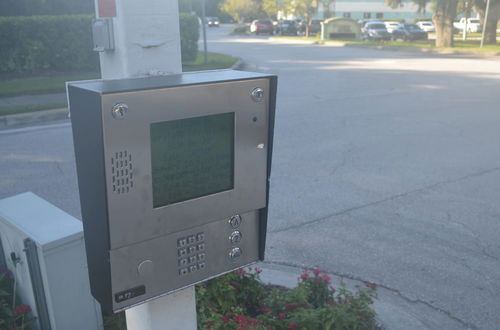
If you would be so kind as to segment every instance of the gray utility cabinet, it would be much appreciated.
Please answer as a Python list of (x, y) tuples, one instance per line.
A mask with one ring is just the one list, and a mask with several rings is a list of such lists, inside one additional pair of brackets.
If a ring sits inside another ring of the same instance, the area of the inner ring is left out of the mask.
[(16, 279), (18, 295), (23, 303), (30, 305), (37, 320), (34, 329), (47, 330), (93, 330), (102, 329), (102, 318), (99, 305), (91, 295), (86, 260), (82, 223), (73, 217), (32, 193), (28, 192), (8, 198), (0, 200), (0, 233), (1, 245), (0, 262), (12, 271)]

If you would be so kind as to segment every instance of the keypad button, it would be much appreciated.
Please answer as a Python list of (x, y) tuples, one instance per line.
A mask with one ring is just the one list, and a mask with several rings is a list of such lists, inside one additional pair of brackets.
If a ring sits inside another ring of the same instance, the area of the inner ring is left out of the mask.
[(178, 251), (178, 255), (179, 257), (183, 257), (187, 255), (187, 249), (185, 248), (180, 249)]
[(189, 259), (189, 263), (193, 263), (197, 261), (197, 257), (195, 256), (190, 256)]
[(196, 235), (196, 237), (198, 242), (199, 242), (203, 241), (205, 237), (203, 232), (199, 233)]
[(236, 230), (237, 231), (232, 232), (230, 236), (229, 235), (229, 240), (231, 243), (232, 244), (236, 244), (240, 242), (242, 238), (242, 235), (240, 231)]
[(196, 238), (195, 235), (190, 235), (192, 236), (188, 236), (187, 239), (188, 243), (191, 244), (195, 243), (196, 242)]
[(197, 269), (197, 265), (193, 265), (189, 267), (189, 271), (191, 272), (195, 272)]
[(198, 251), (204, 251), (205, 249), (205, 244), (203, 243), (199, 244), (197, 246)]
[(189, 272), (188, 268), (183, 268), (179, 270), (179, 274), (182, 275), (180, 276), (188, 274)]
[(206, 254), (204, 253), (199, 253), (198, 256), (198, 260), (200, 261), (204, 261), (206, 256)]
[(238, 247), (236, 247), (232, 249), (231, 250), (229, 253), (229, 258), (233, 261), (235, 261), (241, 257), (242, 253), (242, 250)]
[(189, 249), (189, 254), (195, 253), (196, 251), (196, 246), (190, 246)]
[(183, 258), (179, 260), (179, 266), (186, 266), (188, 264), (188, 260), (187, 258)]
[(186, 238), (180, 238), (179, 240), (178, 238), (177, 245), (179, 247), (185, 247), (187, 245), (187, 241)]
[(240, 225), (242, 221), (242, 219), (240, 215), (235, 215), (229, 219), (229, 223), (232, 228), (238, 228)]
[(198, 269), (200, 269), (200, 270), (205, 268), (206, 264), (203, 262), (202, 262), (198, 264)]

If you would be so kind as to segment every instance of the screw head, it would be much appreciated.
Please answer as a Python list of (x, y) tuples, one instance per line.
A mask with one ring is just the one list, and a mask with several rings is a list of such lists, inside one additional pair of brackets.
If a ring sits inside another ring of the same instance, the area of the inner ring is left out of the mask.
[(264, 91), (262, 88), (258, 87), (257, 87), (253, 89), (250, 94), (251, 94), (251, 98), (256, 102), (261, 102), (264, 98)]
[(126, 104), (122, 103), (116, 103), (112, 108), (111, 112), (114, 119), (124, 119), (126, 114), (128, 110), (128, 106)]

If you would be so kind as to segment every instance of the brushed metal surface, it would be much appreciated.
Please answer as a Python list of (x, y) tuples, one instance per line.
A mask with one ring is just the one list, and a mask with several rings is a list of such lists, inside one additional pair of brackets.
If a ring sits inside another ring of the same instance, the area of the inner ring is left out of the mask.
[[(242, 234), (242, 240), (236, 245), (231, 243), (228, 238), (234, 230), (226, 218), (200, 226), (140, 243), (112, 250), (110, 254), (112, 279), (112, 290), (113, 294), (143, 285), (146, 287), (146, 294), (120, 302), (113, 301), (113, 310), (119, 310), (130, 306), (142, 301), (165, 294), (194, 283), (200, 282), (219, 274), (245, 266), (258, 260), (259, 230), (258, 211), (241, 214), (242, 222), (238, 229)], [(205, 263), (205, 267), (181, 276), (178, 272), (184, 268), (188, 268), (194, 264), (179, 265), (178, 250), (189, 246), (178, 247), (178, 239), (204, 232), (204, 260), (197, 261)], [(233, 262), (228, 254), (236, 247), (241, 248), (242, 256)], [(137, 269), (146, 264), (153, 267), (149, 268), (147, 276), (142, 275)]]
[[(265, 208), (266, 201), (267, 148), (257, 148), (261, 145), (268, 146), (269, 79), (255, 79), (226, 83), (217, 83), (102, 95), (102, 116), (104, 135), (104, 147), (110, 235), (110, 247), (114, 249), (205, 224), (240, 213)], [(150, 139), (150, 124), (152, 123), (229, 112), (235, 112), (235, 132), (234, 189), (158, 208), (153, 208)], [(112, 194), (112, 167), (111, 160), (116, 152), (127, 150), (134, 161), (132, 173), (134, 186), (125, 194)], [(122, 120), (115, 120), (112, 115), (113, 105), (124, 103), (128, 105), (127, 116)], [(248, 94), (256, 87), (264, 89), (264, 102), (254, 102)]]

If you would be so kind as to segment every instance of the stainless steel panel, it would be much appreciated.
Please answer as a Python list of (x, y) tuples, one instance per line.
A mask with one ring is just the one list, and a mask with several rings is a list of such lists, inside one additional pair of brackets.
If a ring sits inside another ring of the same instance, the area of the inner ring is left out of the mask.
[[(105, 160), (111, 250), (209, 223), (238, 213), (259, 209), (266, 206), (266, 190), (268, 130), (269, 83), (268, 79), (255, 79), (235, 82), (188, 86), (102, 95)], [(152, 196), (150, 134), (150, 123), (228, 112), (235, 112), (235, 171), (234, 189), (154, 209)], [(113, 165), (110, 160), (119, 152), (126, 152), (131, 155), (133, 184), (127, 193), (117, 194), (113, 192)], [(124, 118), (117, 120), (112, 115), (111, 110), (116, 103), (123, 103), (129, 106)], [(264, 90), (264, 98), (262, 102), (255, 102), (251, 96), (251, 91), (258, 86)]]
[[(258, 212), (256, 211), (240, 215), (243, 221), (237, 229), (242, 235), (241, 242), (232, 245), (229, 238), (234, 229), (226, 218), (200, 226), (133, 245), (112, 250), (110, 254), (111, 262), (113, 302), (113, 310), (119, 310), (143, 301), (175, 290), (246, 265), (258, 260), (258, 247), (259, 243), (258, 230)], [(117, 303), (114, 297), (116, 293), (122, 292), (145, 285), (145, 294)], [(204, 242), (203, 250), (187, 254), (179, 257), (179, 250), (199, 245), (200, 240)], [(228, 254), (234, 247), (239, 247), (243, 255), (236, 261), (231, 261)], [(186, 275), (180, 275), (181, 270), (200, 263), (205, 263), (205, 267), (192, 272), (188, 271)], [(190, 263), (189, 256), (196, 256), (204, 252), (204, 258), (195, 261)], [(189, 239), (193, 234), (197, 241), (190, 244)], [(188, 264), (180, 264), (179, 259), (188, 259)], [(198, 237), (196, 235), (201, 233), (205, 234)], [(147, 270), (142, 269), (147, 264)]]

